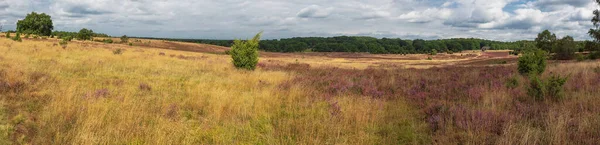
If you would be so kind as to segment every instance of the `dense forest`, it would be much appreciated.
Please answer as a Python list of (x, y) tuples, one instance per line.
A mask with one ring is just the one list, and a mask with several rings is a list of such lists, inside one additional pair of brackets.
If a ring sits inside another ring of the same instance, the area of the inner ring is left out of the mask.
[[(527, 41), (525, 40), (513, 42), (505, 42), (471, 38), (460, 38), (433, 40), (424, 40), (420, 39), (412, 40), (407, 40), (396, 38), (384, 38), (380, 39), (371, 37), (357, 36), (338, 36), (336, 37), (300, 37), (281, 39), (264, 40), (260, 41), (260, 49), (265, 51), (274, 52), (366, 52), (376, 54), (414, 54), (418, 53), (447, 52), (445, 53), (459, 52), (465, 50), (478, 50), (485, 46), (492, 50), (520, 50), (528, 46), (536, 45), (534, 41)], [(196, 39), (180, 39), (158, 38), (144, 38), (147, 39), (157, 39), (175, 41), (190, 42), (208, 44), (230, 47), (234, 40), (218, 40)], [(577, 50), (583, 51), (585, 42), (581, 41), (577, 42)]]

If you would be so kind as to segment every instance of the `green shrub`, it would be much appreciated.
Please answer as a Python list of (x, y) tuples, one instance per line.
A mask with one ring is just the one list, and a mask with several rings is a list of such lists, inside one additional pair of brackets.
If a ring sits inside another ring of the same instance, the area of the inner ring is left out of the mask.
[(16, 33), (15, 37), (12, 38), (12, 40), (20, 42), (22, 42), (22, 38), (20, 37), (20, 33)]
[(509, 88), (513, 89), (518, 87), (519, 86), (519, 82), (517, 77), (515, 76), (511, 76), (513, 77), (508, 78), (505, 84), (507, 88)]
[(437, 55), (437, 50), (433, 49), (431, 53), (429, 54), (432, 55)]
[(110, 43), (108, 44), (113, 43), (113, 40), (111, 39), (103, 39), (102, 42), (106, 43)]
[(126, 35), (124, 35), (119, 39), (121, 39), (121, 43), (127, 43), (129, 39)]
[(550, 97), (556, 101), (562, 100), (564, 97), (564, 89), (563, 87), (566, 82), (568, 78), (569, 77), (562, 77), (558, 75), (553, 75), (547, 80), (546, 85), (546, 96)]
[(57, 43), (61, 45), (59, 46), (63, 46), (61, 47), (66, 48), (68, 43), (70, 43), (66, 40), (65, 39), (61, 40)]
[(586, 57), (585, 56), (580, 54), (576, 54), (575, 56), (576, 56), (577, 61), (585, 61), (586, 59)]
[(132, 46), (133, 46), (133, 43), (130, 43), (127, 45)]
[(258, 57), (259, 55), (258, 51), (259, 47), (259, 43), (262, 32), (256, 34), (253, 39), (245, 41), (239, 40), (235, 40), (231, 50), (230, 52), (234, 66), (238, 68), (250, 70), (254, 70), (255, 69), (259, 59)]
[(39, 39), (39, 36), (36, 35), (32, 37), (35, 39)]
[(114, 49), (113, 54), (118, 55), (122, 54), (123, 50), (120, 48), (119, 48), (115, 50)]
[(434, 60), (430, 57), (428, 57), (427, 60)]
[(538, 75), (542, 74), (545, 70), (546, 66), (546, 54), (544, 51), (537, 49), (539, 50), (535, 50), (524, 53), (518, 60), (518, 72), (523, 75)]
[(94, 32), (91, 30), (84, 28), (79, 31), (76, 36), (78, 40), (84, 40), (82, 41), (89, 40), (93, 40), (93, 38)]
[(61, 38), (66, 41), (70, 41), (74, 38), (71, 36), (66, 36)]
[(529, 78), (530, 79), (530, 83), (527, 92), (528, 95), (538, 101), (540, 101), (544, 100), (545, 89), (544, 82), (537, 76), (534, 75)]
[(11, 37), (9, 32), (7, 32), (5, 37), (10, 39)]
[(600, 51), (595, 51), (597, 52), (593, 52), (588, 55), (588, 59), (592, 60), (596, 60), (596, 59), (600, 58)]
[(27, 34), (23, 37), (27, 38), (30, 38), (30, 34)]

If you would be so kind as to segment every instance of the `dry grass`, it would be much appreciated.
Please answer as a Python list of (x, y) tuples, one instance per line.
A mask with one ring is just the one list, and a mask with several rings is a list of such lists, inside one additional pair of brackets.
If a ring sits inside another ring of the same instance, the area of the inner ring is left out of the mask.
[[(211, 52), (217, 47), (196, 48), (205, 45), (179, 43), (174, 45), (192, 50), (212, 51), (206, 53), (150, 48), (172, 46), (160, 40), (153, 40), (147, 45), (133, 45), (73, 41), (65, 48), (54, 44), (59, 40), (25, 40), (21, 43), (0, 37), (0, 144), (593, 144), (600, 141), (600, 110), (598, 98), (600, 83), (600, 63), (596, 61), (573, 63), (551, 63), (544, 77), (554, 73), (571, 76), (565, 87), (566, 99), (561, 102), (533, 102), (525, 95), (527, 79), (517, 75), (515, 66), (510, 64), (502, 65), (476, 64), (471, 62), (488, 61), (478, 52), (464, 52), (478, 54), (459, 59), (460, 54), (434, 56), (434, 60), (421, 60), (428, 55), (401, 56), (387, 55), (369, 55), (365, 58), (340, 57), (338, 53), (328, 57), (319, 54), (263, 54), (258, 70), (250, 72), (234, 69), (228, 56)], [(506, 88), (505, 83), (514, 76), (519, 84), (516, 88)], [(123, 53), (119, 55), (112, 54), (115, 49), (122, 49)]]
[[(420, 125), (412, 114), (413, 110), (402, 101), (390, 101), (352, 98), (346, 97), (330, 100), (321, 99), (311, 95), (304, 85), (293, 85), (283, 91), (280, 84), (294, 77), (295, 73), (261, 70), (250, 72), (233, 69), (227, 56), (167, 50), (117, 44), (110, 45), (93, 42), (71, 42), (66, 49), (52, 44), (58, 40), (14, 42), (8, 39), (0, 39), (0, 83), (8, 84), (7, 91), (0, 92), (1, 102), (0, 137), (1, 143), (26, 144), (363, 144), (386, 143), (419, 143), (427, 140), (419, 130), (427, 126)], [(114, 55), (112, 51), (119, 48), (123, 49), (123, 55)], [(337, 110), (333, 115), (330, 110)]]

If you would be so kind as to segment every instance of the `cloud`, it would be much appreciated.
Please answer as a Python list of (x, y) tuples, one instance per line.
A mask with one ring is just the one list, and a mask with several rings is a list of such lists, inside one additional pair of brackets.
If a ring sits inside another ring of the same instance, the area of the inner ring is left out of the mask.
[(282, 1), (262, 0), (258, 1), (236, 0), (223, 0), (219, 1), (209, 0), (54, 0), (50, 1), (30, 0), (1, 0), (0, 5), (0, 24), (4, 25), (4, 29), (14, 29), (17, 21), (32, 11), (50, 14), (57, 30), (75, 31), (85, 28), (115, 36), (124, 35), (158, 37), (191, 38), (224, 39), (247, 38), (262, 30), (266, 39), (309, 36), (362, 35), (377, 37), (412, 39), (420, 38), (427, 39), (470, 37), (508, 41), (533, 38), (544, 29), (548, 29), (560, 35), (570, 35), (576, 38), (588, 38), (586, 32), (591, 27), (592, 10), (599, 8), (590, 0), (427, 0), (290, 0)]
[(304, 8), (298, 12), (296, 16), (302, 18), (325, 18), (329, 16), (330, 15), (333, 8), (323, 8), (317, 5), (311, 5), (305, 8)]

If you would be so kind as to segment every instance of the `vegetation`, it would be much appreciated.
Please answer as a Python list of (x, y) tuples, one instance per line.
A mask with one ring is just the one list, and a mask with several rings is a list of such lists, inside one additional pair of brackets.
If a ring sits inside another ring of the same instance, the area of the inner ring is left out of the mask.
[(12, 38), (13, 41), (22, 42), (22, 37), (21, 39), (20, 33), (16, 33), (15, 37)]
[(19, 20), (17, 23), (17, 32), (27, 34), (33, 34), (41, 36), (47, 36), (51, 35), (52, 31), (54, 28), (52, 21), (51, 16), (48, 15), (44, 13), (39, 14), (35, 12), (33, 12), (29, 14), (28, 13), (24, 20)]
[(236, 40), (235, 39), (234, 44), (231, 48), (230, 54), (232, 58), (233, 65), (238, 68), (249, 70), (253, 70), (255, 69), (258, 62), (259, 58), (258, 59), (259, 54), (258, 52), (260, 39), (262, 32), (255, 35), (252, 39), (245, 41), (240, 40)]
[(122, 35), (124, 36), (120, 37), (121, 43), (123, 43), (124, 44), (129, 42), (129, 37), (128, 39), (127, 35)]
[(542, 74), (545, 70), (546, 66), (546, 52), (545, 52), (541, 50), (530, 50), (532, 51), (525, 52), (518, 60), (518, 72), (523, 75), (538, 75)]
[(82, 29), (81, 29), (77, 35), (77, 39), (80, 40), (93, 40), (93, 38), (94, 32), (91, 30), (84, 28)]
[(5, 35), (6, 38), (11, 38), (10, 33), (8, 32), (6, 32)]
[[(53, 33), (52, 31), (52, 36), (55, 36), (60, 39), (64, 37), (68, 37), (69, 36), (73, 38), (77, 38), (79, 34), (79, 32), (74, 32), (58, 31), (54, 31)], [(92, 33), (92, 38), (95, 37), (110, 37), (109, 35), (101, 33), (95, 33), (92, 31), (93, 35)]]
[[(536, 44), (532, 41), (502, 42), (496, 41), (468, 38), (445, 39), (439, 40), (409, 40), (385, 38), (379, 39), (371, 37), (353, 36), (339, 36), (326, 38), (320, 37), (299, 37), (286, 39), (272, 40), (264, 40), (260, 41), (260, 49), (265, 51), (274, 52), (358, 52), (399, 54), (430, 54), (434, 49), (440, 53), (448, 53), (459, 52), (465, 50), (478, 50), (484, 46), (490, 46), (492, 50), (521, 50), (524, 46)], [(146, 39), (155, 39), (199, 43), (210, 44), (228, 47), (232, 46), (234, 40), (215, 40), (193, 39), (176, 39), (154, 38), (150, 38), (140, 37)], [(583, 42), (576, 42), (578, 49), (583, 49)]]
[(552, 52), (555, 53), (554, 57), (555, 59), (564, 60), (569, 60), (574, 58), (575, 56), (576, 48), (576, 44), (573, 38), (569, 36), (567, 36), (557, 41), (554, 45), (552, 49)]
[(544, 32), (539, 33), (536, 39), (535, 40), (537, 48), (541, 49), (548, 52), (551, 52), (553, 47), (555, 44), (557, 37), (556, 39), (556, 35), (547, 30), (542, 31)]

